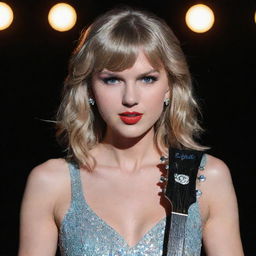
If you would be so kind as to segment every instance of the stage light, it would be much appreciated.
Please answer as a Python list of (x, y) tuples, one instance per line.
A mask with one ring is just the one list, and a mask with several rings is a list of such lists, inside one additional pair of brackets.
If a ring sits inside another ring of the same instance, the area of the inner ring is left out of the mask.
[(0, 30), (3, 30), (9, 27), (11, 24), (13, 20), (13, 12), (9, 5), (8, 5), (5, 3), (4, 2), (0, 2)]
[(62, 32), (70, 30), (75, 24), (77, 19), (77, 15), (75, 10), (71, 5), (64, 3), (58, 3), (51, 8), (48, 15), (48, 21), (52, 28), (58, 31)]
[(189, 9), (186, 14), (185, 19), (187, 26), (193, 31), (197, 33), (203, 33), (209, 30), (213, 26), (214, 22), (214, 14), (212, 10), (207, 6), (202, 4), (198, 4), (196, 5), (195, 5), (190, 8)]

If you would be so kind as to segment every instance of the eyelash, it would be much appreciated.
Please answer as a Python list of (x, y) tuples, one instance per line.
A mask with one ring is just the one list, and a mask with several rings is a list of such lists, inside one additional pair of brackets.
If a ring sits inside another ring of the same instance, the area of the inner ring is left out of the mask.
[(118, 81), (120, 80), (116, 77), (106, 77), (108, 78), (103, 78), (102, 81), (106, 84), (116, 84), (116, 81), (115, 83), (111, 83), (111, 79), (113, 82), (113, 80)]
[(153, 76), (144, 76), (146, 77), (142, 77), (141, 79), (145, 79), (150, 80), (148, 79), (152, 80), (150, 82), (146, 82), (147, 84), (151, 84), (157, 81), (159, 79), (157, 77)]
[[(106, 84), (113, 85), (117, 83), (117, 81), (120, 81), (120, 79), (116, 77), (106, 77), (108, 78), (103, 78), (102, 81)], [(152, 84), (158, 80), (158, 78), (154, 76), (145, 76), (139, 79), (141, 80), (145, 80), (146, 79), (151, 81), (145, 82), (147, 84)], [(115, 82), (112, 81), (115, 80)]]

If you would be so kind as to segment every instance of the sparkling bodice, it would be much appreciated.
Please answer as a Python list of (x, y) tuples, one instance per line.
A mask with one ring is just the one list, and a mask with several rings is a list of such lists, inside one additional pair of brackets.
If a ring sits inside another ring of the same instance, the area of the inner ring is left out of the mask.
[[(71, 188), (72, 194), (70, 207), (61, 224), (59, 236), (59, 243), (61, 254), (63, 256), (161, 256), (162, 252), (165, 226), (166, 222), (166, 217), (161, 220), (147, 232), (135, 246), (131, 247), (127, 244), (123, 237), (110, 226), (93, 211), (87, 203), (84, 197), (81, 182), (79, 169), (74, 166), (73, 164), (69, 163), (69, 168), (71, 180)], [(201, 225), (201, 220), (198, 201), (190, 206), (186, 225), (185, 244), (185, 256), (200, 256), (201, 246), (201, 238), (202, 234)]]

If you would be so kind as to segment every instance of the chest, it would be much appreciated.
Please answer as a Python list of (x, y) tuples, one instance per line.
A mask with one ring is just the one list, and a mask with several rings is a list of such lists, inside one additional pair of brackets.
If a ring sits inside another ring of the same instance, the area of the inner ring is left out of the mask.
[(139, 239), (158, 222), (166, 216), (170, 210), (170, 205), (163, 195), (162, 190), (159, 183), (160, 173), (157, 169), (153, 169), (147, 168), (147, 170), (136, 173), (115, 173), (112, 175), (108, 175), (102, 174), (105, 176), (98, 175), (89, 177), (88, 174), (81, 175), (82, 184), (84, 197), (90, 208), (103, 220), (125, 238), (128, 244), (136, 244)]
[[(143, 255), (158, 256), (162, 255), (165, 222), (165, 218), (164, 218), (158, 222), (133, 243), (126, 237), (121, 234), (98, 216), (95, 213), (87, 204), (77, 202), (72, 204), (70, 209), (64, 219), (60, 231), (60, 242), (59, 244), (63, 255), (93, 255), (97, 256), (118, 255), (123, 255), (135, 256)], [(186, 226), (185, 239), (185, 255), (198, 256), (200, 255), (201, 243), (201, 225), (198, 204), (193, 204), (189, 210), (189, 214)]]
[[(98, 225), (109, 230), (119, 237), (128, 247), (133, 247), (149, 233), (161, 224), (166, 216), (171, 210), (170, 204), (163, 195), (159, 180), (161, 172), (154, 169), (151, 170), (147, 169), (147, 175), (142, 172), (135, 175), (128, 174), (126, 175), (121, 174), (109, 175), (91, 175), (77, 170), (75, 178), (73, 173), (71, 178), (72, 188), (66, 190), (66, 196), (63, 195), (57, 215), (57, 219), (59, 219), (59, 226), (64, 223), (61, 228), (67, 225), (67, 218), (77, 216), (81, 216), (80, 223), (75, 226), (89, 227), (91, 220)], [(197, 226), (200, 230), (201, 223), (200, 213), (196, 216), (198, 224)], [(77, 205), (77, 201), (79, 205), (79, 214), (75, 212), (74, 205)], [(200, 211), (204, 213), (204, 202), (200, 207)], [(75, 199), (73, 195), (78, 195)], [(77, 222), (76, 218), (72, 221)], [(80, 186), (76, 185), (80, 183)], [(194, 219), (192, 222), (195, 223)]]
[[(90, 190), (83, 191), (84, 187), (82, 187), (78, 179), (78, 172), (73, 175), (71, 204), (69, 210), (65, 215), (60, 228), (60, 243), (59, 243), (62, 254), (66, 256), (69, 255), (93, 255), (97, 256), (110, 255), (145, 255), (158, 256), (162, 255), (163, 242), (165, 222), (165, 217), (156, 223), (148, 230), (141, 235), (136, 240), (135, 237), (136, 233), (132, 233), (133, 237), (129, 238), (129, 234), (127, 233), (122, 234), (112, 226), (99, 216), (91, 206), (87, 203), (86, 198)], [(187, 255), (200, 256), (201, 240), (201, 225), (198, 205), (197, 203), (192, 205), (189, 211), (189, 215), (186, 227), (186, 241), (185, 250)], [(126, 189), (119, 191), (125, 194), (127, 193)], [(140, 207), (144, 207), (143, 201)], [(115, 201), (120, 199), (115, 199), (114, 201), (110, 201), (110, 203)], [(89, 197), (89, 199), (98, 199)], [(139, 226), (138, 234), (141, 227)], [(151, 202), (152, 198), (148, 201)]]

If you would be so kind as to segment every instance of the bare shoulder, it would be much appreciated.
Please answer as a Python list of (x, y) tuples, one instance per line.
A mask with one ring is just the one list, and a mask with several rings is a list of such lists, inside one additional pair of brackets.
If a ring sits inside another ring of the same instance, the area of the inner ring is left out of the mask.
[(227, 182), (231, 182), (231, 178), (230, 171), (228, 167), (224, 161), (211, 155), (207, 154), (206, 157), (207, 157), (206, 166), (206, 172), (205, 174), (210, 178), (206, 180), (211, 183)]
[(64, 184), (69, 181), (68, 180), (69, 176), (68, 175), (68, 167), (67, 163), (64, 159), (58, 158), (60, 159), (51, 159), (33, 168), (30, 173), (27, 182), (27, 187), (30, 187), (30, 189), (37, 190), (42, 190), (46, 191), (50, 193), (56, 192), (62, 188), (63, 184)]
[(35, 167), (34, 167), (30, 173), (29, 177), (30, 179), (41, 180), (42, 182), (47, 181), (55, 180), (55, 178), (56, 178), (63, 175), (63, 173), (67, 168), (67, 163), (64, 159), (60, 158), (56, 159), (50, 159)]
[(229, 168), (223, 161), (211, 155), (207, 155), (207, 161), (204, 172), (207, 179), (201, 187), (204, 191), (202, 197), (204, 204), (208, 209), (206, 223), (205, 221), (203, 232), (203, 239), (207, 255), (215, 255), (240, 256), (244, 255), (241, 243), (239, 228), (239, 218), (237, 200)]
[(68, 180), (68, 167), (66, 161), (63, 159), (51, 159), (37, 166), (31, 170), (28, 178), (22, 202), (20, 214), (20, 244), (19, 255), (55, 255), (55, 253), (58, 235), (58, 231), (55, 219), (55, 210), (61, 196), (61, 192), (66, 188), (66, 180)]
[(225, 162), (220, 159), (208, 154), (206, 156), (207, 158), (204, 175), (205, 174), (207, 181), (204, 185), (204, 193), (206, 197), (207, 195), (207, 200), (210, 205), (218, 199), (220, 202), (220, 197), (224, 200), (231, 200), (231, 198), (234, 198), (235, 194), (232, 179), (229, 168), (228, 167)]

